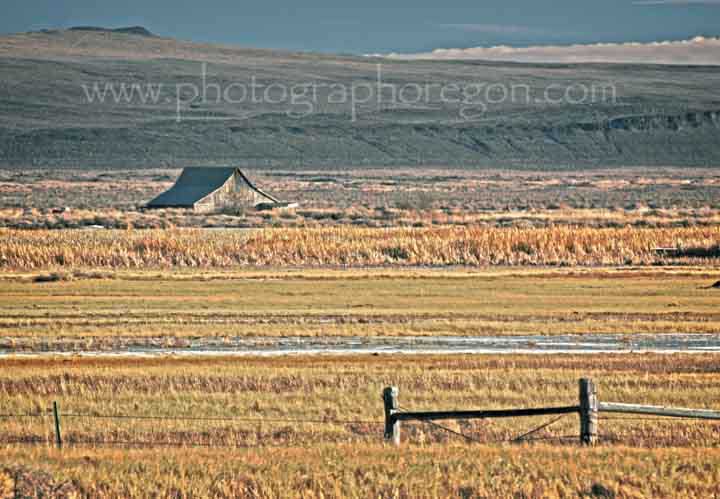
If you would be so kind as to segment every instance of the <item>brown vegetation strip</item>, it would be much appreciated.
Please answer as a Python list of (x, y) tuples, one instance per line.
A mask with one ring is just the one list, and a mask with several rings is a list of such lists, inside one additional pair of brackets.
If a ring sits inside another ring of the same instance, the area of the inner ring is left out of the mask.
[(551, 313), (543, 314), (483, 314), (457, 313), (373, 314), (258, 314), (232, 314), (228, 313), (198, 314), (164, 312), (161, 318), (157, 314), (127, 313), (50, 314), (46, 316), (37, 316), (21, 314), (5, 314), (0, 321), (0, 329), (31, 327), (48, 324), (56, 324), (61, 320), (63, 325), (82, 326), (103, 325), (109, 321), (114, 326), (182, 323), (183, 324), (241, 324), (246, 325), (315, 324), (403, 324), (411, 322), (432, 321), (482, 321), (508, 323), (517, 322), (559, 322), (570, 323), (588, 321), (674, 321), (715, 322), (720, 320), (720, 313), (686, 312), (639, 313), (591, 312), (571, 312), (564, 314)]
[[(166, 267), (231, 267), (241, 265), (270, 266), (318, 266), (329, 265), (352, 266), (384, 265), (431, 266), (466, 265), (472, 266), (495, 265), (647, 265), (665, 263), (705, 264), (720, 262), (717, 242), (720, 238), (720, 227), (661, 228), (645, 229), (630, 228), (602, 229), (571, 227), (556, 227), (535, 229), (464, 227), (403, 229), (370, 229), (341, 227), (316, 229), (271, 229), (248, 232), (185, 230), (122, 231), (36, 231), (2, 230), (0, 240), (0, 267), (8, 269), (40, 269), (60, 267), (127, 268)], [(680, 248), (675, 253), (664, 254), (654, 251), (660, 247)]]
[[(675, 373), (720, 373), (720, 358), (717, 354), (697, 355), (682, 354), (668, 355), (647, 353), (634, 355), (618, 354), (603, 354), (599, 356), (577, 355), (558, 356), (554, 355), (514, 355), (510, 356), (482, 355), (459, 355), (450, 357), (439, 355), (420, 355), (412, 357), (427, 370), (451, 369), (455, 371), (533, 369), (586, 370), (590, 364), (595, 369), (611, 372), (618, 371), (634, 371), (652, 374)], [(55, 369), (111, 369), (132, 368), (140, 370), (151, 368), (203, 368), (222, 369), (240, 364), (244, 367), (268, 368), (273, 370), (296, 368), (307, 369), (312, 372), (324, 372), (341, 367), (354, 368), (381, 368), (390, 370), (408, 367), (408, 358), (403, 356), (341, 355), (319, 357), (302, 356), (292, 357), (244, 357), (240, 360), (235, 357), (191, 358), (184, 357), (172, 358), (120, 358), (106, 357), (68, 358), (19, 358), (1, 359), (0, 364), (7, 367), (9, 372), (16, 368), (31, 368), (51, 372)], [(594, 363), (599, 357), (603, 358), (601, 364)]]

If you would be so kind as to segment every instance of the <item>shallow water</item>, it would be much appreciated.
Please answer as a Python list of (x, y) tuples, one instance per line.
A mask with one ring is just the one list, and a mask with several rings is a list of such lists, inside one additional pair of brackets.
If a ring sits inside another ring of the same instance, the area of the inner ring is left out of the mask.
[(557, 335), (549, 336), (535, 335), (513, 336), (449, 337), (269, 337), (206, 339), (191, 341), (181, 346), (164, 346), (160, 337), (154, 345), (152, 338), (141, 345), (130, 345), (99, 351), (85, 350), (77, 348), (62, 348), (37, 351), (0, 350), (0, 357), (25, 356), (43, 357), (61, 355), (102, 356), (250, 356), (314, 355), (409, 354), (550, 354), (638, 353), (649, 352), (670, 354), (675, 353), (699, 353), (720, 352), (720, 334), (589, 334), (585, 335)]

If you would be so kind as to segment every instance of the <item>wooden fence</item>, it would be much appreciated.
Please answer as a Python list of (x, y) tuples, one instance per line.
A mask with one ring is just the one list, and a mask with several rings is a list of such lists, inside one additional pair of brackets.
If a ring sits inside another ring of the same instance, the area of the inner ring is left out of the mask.
[(591, 379), (579, 379), (579, 405), (570, 406), (493, 410), (405, 411), (400, 410), (398, 401), (399, 391), (397, 387), (388, 387), (383, 390), (383, 395), (385, 418), (385, 439), (400, 446), (400, 422), (405, 421), (423, 421), (481, 419), (521, 417), (552, 415), (578, 414), (580, 424), (579, 439), (582, 444), (593, 445), (598, 442), (599, 428), (599, 412), (651, 415), (655, 416), (720, 420), (720, 411), (631, 404), (599, 401), (596, 384)]
[[(708, 420), (720, 420), (720, 411), (698, 409), (667, 407), (599, 401), (596, 383), (589, 379), (579, 379), (578, 405), (564, 406), (510, 409), (474, 410), (410, 411), (402, 410), (399, 404), (399, 392), (397, 387), (388, 387), (383, 390), (384, 412), (384, 438), (399, 446), (401, 441), (401, 421), (418, 421), (425, 422), (473, 441), (477, 440), (433, 422), (441, 420), (459, 420), (548, 416), (555, 415), (559, 417), (511, 440), (500, 440), (504, 442), (518, 442), (527, 440), (528, 436), (546, 428), (565, 415), (576, 413), (579, 417), (579, 439), (582, 444), (593, 445), (599, 441), (599, 413), (618, 413), (634, 415), (646, 415), (673, 418)], [(61, 413), (57, 402), (53, 402), (51, 411), (26, 414), (0, 414), (0, 420), (24, 418), (44, 418), (51, 415), (55, 446), (62, 448), (64, 444), (73, 445), (85, 444), (90, 445), (193, 445), (185, 442), (159, 442), (88, 440), (79, 440), (75, 434), (64, 440), (62, 432), (64, 418), (82, 418), (108, 420), (167, 420), (187, 422), (198, 421), (222, 421), (230, 423), (255, 424), (278, 423), (296, 425), (307, 424), (330, 425), (383, 425), (383, 421), (368, 421), (353, 419), (336, 419), (280, 418), (223, 416), (124, 414), (103, 414)], [(32, 439), (12, 443), (52, 443), (47, 439)], [(209, 447), (226, 445), (207, 443)], [(572, 435), (557, 438), (576, 438)]]

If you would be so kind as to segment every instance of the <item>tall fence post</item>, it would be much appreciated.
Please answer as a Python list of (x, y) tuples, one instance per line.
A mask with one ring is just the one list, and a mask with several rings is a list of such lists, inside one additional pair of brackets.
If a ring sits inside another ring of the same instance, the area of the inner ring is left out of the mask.
[(400, 422), (394, 417), (394, 413), (398, 410), (398, 395), (399, 391), (397, 387), (386, 387), (383, 391), (383, 397), (385, 417), (385, 439), (392, 441), (394, 445), (399, 446), (400, 444)]
[(589, 445), (593, 445), (597, 443), (598, 435), (598, 401), (597, 390), (594, 382), (590, 379), (583, 378), (579, 380), (580, 435), (580, 440), (582, 444)]
[(56, 441), (57, 448), (62, 448), (62, 441), (60, 421), (60, 416), (57, 402), (53, 400), (53, 409), (54, 421)]

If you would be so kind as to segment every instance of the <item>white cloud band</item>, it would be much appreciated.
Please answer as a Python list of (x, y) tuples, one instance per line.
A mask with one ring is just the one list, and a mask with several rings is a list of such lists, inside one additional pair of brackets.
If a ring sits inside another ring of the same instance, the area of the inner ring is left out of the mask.
[(577, 63), (581, 62), (614, 63), (674, 64), (687, 65), (720, 65), (720, 38), (709, 38), (699, 36), (689, 40), (642, 43), (633, 42), (627, 43), (602, 43), (585, 45), (513, 47), (507, 46), (480, 47), (461, 49), (437, 49), (429, 53), (406, 54), (392, 53), (380, 56), (392, 59), (407, 60), (485, 60), (492, 61)]

